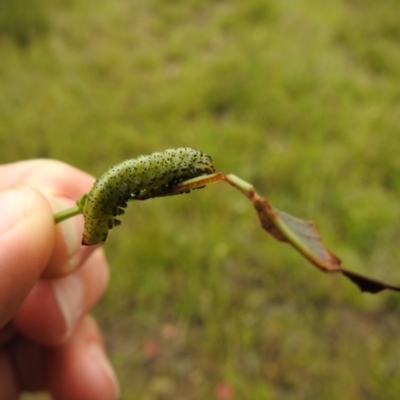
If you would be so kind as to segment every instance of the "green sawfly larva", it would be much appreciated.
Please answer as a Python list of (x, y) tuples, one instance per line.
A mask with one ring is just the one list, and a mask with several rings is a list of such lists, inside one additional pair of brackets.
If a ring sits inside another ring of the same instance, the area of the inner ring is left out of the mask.
[(156, 152), (149, 155), (143, 155), (135, 159), (129, 159), (112, 167), (96, 180), (91, 190), (87, 195), (83, 208), (83, 213), (85, 222), (82, 245), (93, 245), (106, 242), (109, 230), (121, 223), (115, 216), (123, 214), (129, 200), (144, 200), (160, 196), (167, 195), (169, 190), (179, 183), (189, 179), (214, 173), (215, 169), (211, 157), (203, 152), (192, 148), (184, 147), (173, 149), (168, 149), (162, 152)]

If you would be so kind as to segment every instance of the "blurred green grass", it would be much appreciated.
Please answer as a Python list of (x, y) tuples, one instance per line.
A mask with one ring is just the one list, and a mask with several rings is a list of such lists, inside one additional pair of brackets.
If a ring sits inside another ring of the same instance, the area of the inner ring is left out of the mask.
[[(345, 0), (327, 3), (314, 0), (261, 1), (144, 0), (56, 1), (36, 0), (36, 13), (9, 11), (11, 19), (0, 18), (0, 155), (3, 163), (38, 157), (57, 158), (97, 175), (118, 161), (170, 147), (191, 146), (211, 154), (219, 171), (232, 172), (254, 184), (277, 207), (302, 218), (315, 220), (327, 245), (341, 257), (346, 267), (400, 284), (399, 262), (400, 170), (399, 144), (400, 12), (397, 1)], [(102, 302), (94, 311), (105, 333), (106, 342), (120, 379), (124, 399), (213, 399), (217, 382), (226, 381), (234, 388), (236, 399), (397, 399), (400, 388), (398, 294), (362, 295), (352, 285), (339, 277), (321, 274), (285, 245), (281, 245), (262, 232), (250, 204), (235, 191), (221, 184), (184, 196), (132, 204), (105, 247), (112, 269), (111, 284)], [(148, 340), (156, 340), (162, 353), (152, 360), (142, 348)], [(31, 27), (18, 40), (22, 25)]]

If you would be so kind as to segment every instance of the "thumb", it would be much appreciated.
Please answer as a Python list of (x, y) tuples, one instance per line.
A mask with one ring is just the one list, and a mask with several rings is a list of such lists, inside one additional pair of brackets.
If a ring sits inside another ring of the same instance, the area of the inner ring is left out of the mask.
[(52, 212), (49, 204), (43, 195), (28, 185), (19, 185), (0, 192), (0, 328), (6, 324), (26, 297), (46, 266), (53, 249), (55, 228)]

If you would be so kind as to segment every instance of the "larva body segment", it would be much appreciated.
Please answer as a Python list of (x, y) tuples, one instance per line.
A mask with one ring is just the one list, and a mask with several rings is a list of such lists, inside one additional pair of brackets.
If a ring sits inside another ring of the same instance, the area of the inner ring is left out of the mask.
[(97, 179), (91, 190), (88, 194), (83, 209), (85, 223), (82, 245), (93, 245), (106, 242), (109, 230), (121, 223), (115, 217), (124, 213), (128, 200), (143, 200), (168, 194), (168, 190), (180, 182), (203, 175), (211, 174), (215, 172), (211, 156), (192, 148), (184, 147), (175, 149), (168, 149), (163, 152), (156, 152), (150, 155), (139, 157), (135, 159), (130, 159), (115, 165)]

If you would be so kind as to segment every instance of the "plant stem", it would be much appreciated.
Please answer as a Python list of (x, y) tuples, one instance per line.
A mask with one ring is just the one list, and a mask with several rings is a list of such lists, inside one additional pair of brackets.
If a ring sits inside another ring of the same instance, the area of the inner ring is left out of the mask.
[(58, 223), (62, 221), (72, 217), (76, 215), (78, 215), (82, 213), (82, 208), (77, 205), (59, 212), (54, 215), (55, 224), (56, 223)]

